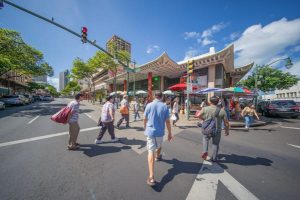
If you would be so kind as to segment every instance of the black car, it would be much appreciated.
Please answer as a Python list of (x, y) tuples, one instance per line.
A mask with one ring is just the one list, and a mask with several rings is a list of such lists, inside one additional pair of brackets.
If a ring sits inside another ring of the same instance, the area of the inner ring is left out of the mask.
[(280, 116), (285, 117), (298, 118), (296, 117), (300, 116), (300, 108), (296, 103), (295, 101), (291, 100), (273, 100), (269, 101), (264, 101), (259, 103), (258, 106), (258, 112), (259, 112), (263, 115), (268, 117), (275, 116)]

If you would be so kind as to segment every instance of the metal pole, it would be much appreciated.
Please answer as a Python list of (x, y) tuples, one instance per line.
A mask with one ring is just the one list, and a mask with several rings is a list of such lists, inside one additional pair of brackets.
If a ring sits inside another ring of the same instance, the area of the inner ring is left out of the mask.
[[(129, 73), (127, 70), (127, 76), (126, 87), (127, 91), (126, 92), (128, 97), (129, 95)], [(129, 65), (129, 63), (127, 62), (128, 67)]]
[(189, 93), (189, 88), (190, 80), (190, 76), (188, 73), (187, 78), (187, 91), (186, 89), (187, 93), (187, 100), (186, 107), (186, 111), (185, 116), (186, 114), (186, 119), (189, 120), (189, 111), (190, 113), (189, 108), (189, 100), (190, 102)]
[(255, 75), (255, 93), (256, 95), (254, 100), (255, 102), (255, 109), (257, 109), (257, 98), (258, 92), (257, 83), (258, 79), (257, 81), (258, 77), (258, 75)]
[[(66, 31), (80, 38), (81, 38), (81, 35), (70, 29), (62, 25), (55, 22), (40, 15), (33, 12), (8, 1), (6, 0), (4, 0), (2, 1), (16, 8), (25, 12), (41, 19), (58, 27), (65, 30)], [(113, 58), (120, 64), (126, 68), (126, 69), (129, 68), (127, 64), (127, 66), (122, 62), (118, 60), (116, 60), (114, 55), (111, 54), (101, 47), (88, 39), (86, 41), (100, 50), (105, 53), (112, 58)]]
[(135, 98), (135, 92), (136, 88), (135, 83), (135, 60), (134, 63), (134, 69), (133, 73), (134, 77), (132, 78), (134, 78), (133, 83), (133, 95)]

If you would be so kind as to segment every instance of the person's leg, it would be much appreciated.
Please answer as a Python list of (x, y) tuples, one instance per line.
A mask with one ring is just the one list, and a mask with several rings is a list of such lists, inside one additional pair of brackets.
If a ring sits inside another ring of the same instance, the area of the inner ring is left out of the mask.
[(68, 147), (69, 149), (73, 149), (76, 148), (76, 133), (78, 130), (76, 129), (78, 129), (76, 125), (76, 123), (69, 123), (70, 128), (69, 129), (69, 136), (70, 134), (69, 142), (70, 140), (69, 144), (70, 143)]
[(245, 128), (248, 129), (249, 127), (249, 116), (247, 115), (243, 118), (245, 118)]
[(207, 135), (202, 135), (203, 149), (201, 158), (202, 157), (205, 161), (208, 155), (208, 146), (210, 137), (206, 136)]
[(137, 111), (137, 115), (140, 120), (141, 118), (139, 112), (140, 111)]
[(126, 127), (129, 127), (129, 114), (126, 114), (125, 117), (126, 123)]
[(108, 132), (110, 135), (112, 140), (116, 139), (115, 138), (115, 134), (114, 129), (113, 122), (109, 122), (108, 124), (107, 122)]
[(101, 141), (107, 129), (107, 127), (105, 123), (103, 123), (103, 125), (100, 129), (100, 131), (97, 138), (98, 141)]
[(134, 121), (136, 121), (137, 113), (138, 112), (134, 112)]
[(69, 125), (69, 137), (68, 146), (71, 146), (71, 138), (72, 130), (70, 122)]
[(175, 114), (177, 119), (176, 118), (176, 123), (179, 119), (179, 114), (177, 113)]
[(155, 185), (154, 172), (154, 165), (155, 153), (156, 147), (154, 139), (154, 137), (147, 137), (147, 141), (148, 157), (148, 164), (149, 176), (147, 180), (147, 184), (152, 186)]
[(77, 121), (75, 124), (76, 129), (74, 137), (75, 141), (75, 145), (79, 144), (77, 142), (77, 140), (80, 130), (80, 127)]
[(215, 137), (212, 138), (212, 160), (214, 161), (216, 160), (219, 149), (219, 145), (221, 137), (221, 132), (218, 132)]
[(123, 113), (122, 115), (121, 113), (121, 117), (117, 124), (117, 127), (119, 127), (122, 123), (125, 118)]
[(253, 116), (249, 116), (249, 128), (253, 123)]

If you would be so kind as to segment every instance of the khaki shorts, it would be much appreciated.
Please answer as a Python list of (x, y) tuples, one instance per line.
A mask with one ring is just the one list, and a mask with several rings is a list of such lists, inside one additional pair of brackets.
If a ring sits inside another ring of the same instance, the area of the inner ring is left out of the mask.
[(163, 137), (147, 137), (147, 148), (149, 152), (153, 152), (161, 147), (163, 142)]

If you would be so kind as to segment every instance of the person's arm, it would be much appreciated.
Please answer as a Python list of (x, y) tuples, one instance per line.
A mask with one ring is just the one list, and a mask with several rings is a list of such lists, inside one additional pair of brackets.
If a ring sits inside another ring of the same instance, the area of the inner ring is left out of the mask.
[(144, 118), (144, 129), (146, 129), (147, 121), (148, 120), (145, 116)]
[(254, 113), (257, 119), (258, 121), (259, 119), (259, 117), (256, 111), (254, 109)]
[(204, 115), (204, 109), (205, 111), (204, 107), (203, 107), (200, 112), (200, 117), (199, 115), (200, 120), (205, 120)]
[(110, 106), (109, 110), (109, 114), (111, 117), (112, 121), (114, 121), (114, 113), (112, 108)]
[(244, 117), (245, 109), (248, 107), (246, 107), (242, 110), (241, 115), (243, 117)]
[(168, 141), (171, 141), (173, 137), (171, 131), (171, 125), (169, 117), (165, 122), (167, 127), (168, 133)]

